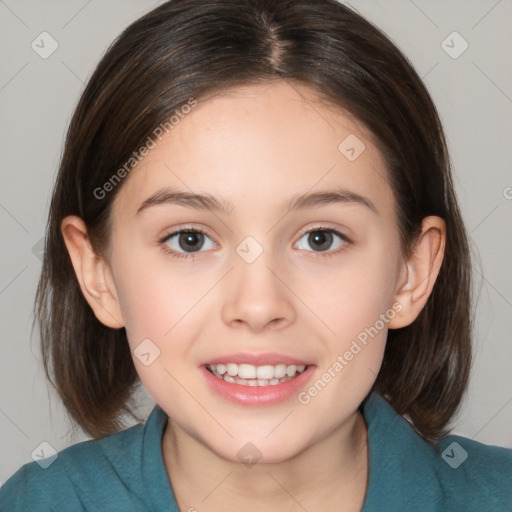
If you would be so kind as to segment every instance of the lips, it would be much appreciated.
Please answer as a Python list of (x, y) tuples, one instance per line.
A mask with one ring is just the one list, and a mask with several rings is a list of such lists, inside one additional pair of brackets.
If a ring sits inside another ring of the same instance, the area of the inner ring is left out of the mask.
[(232, 402), (244, 405), (270, 405), (284, 401), (292, 397), (310, 378), (313, 374), (315, 366), (304, 361), (287, 355), (274, 353), (258, 354), (239, 353), (220, 357), (209, 361), (201, 366), (201, 370), (209, 386), (215, 393)]
[(212, 365), (230, 363), (239, 364), (247, 364), (255, 366), (271, 365), (274, 366), (280, 364), (302, 366), (300, 365), (308, 366), (308, 362), (285, 354), (273, 353), (267, 352), (269, 353), (262, 353), (258, 354), (252, 353), (239, 353), (226, 355), (215, 358), (204, 362), (203, 365)]

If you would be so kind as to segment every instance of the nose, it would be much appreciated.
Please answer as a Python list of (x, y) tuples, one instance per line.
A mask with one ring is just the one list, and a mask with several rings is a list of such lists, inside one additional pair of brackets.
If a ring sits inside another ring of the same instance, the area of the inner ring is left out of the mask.
[(293, 303), (293, 293), (287, 281), (289, 277), (288, 273), (272, 269), (267, 259), (263, 255), (254, 262), (249, 264), (243, 261), (238, 262), (231, 273), (225, 288), (225, 299), (222, 309), (223, 321), (229, 326), (240, 329), (245, 327), (253, 332), (260, 332), (266, 329), (275, 330), (282, 329), (294, 322), (296, 317), (296, 310)]

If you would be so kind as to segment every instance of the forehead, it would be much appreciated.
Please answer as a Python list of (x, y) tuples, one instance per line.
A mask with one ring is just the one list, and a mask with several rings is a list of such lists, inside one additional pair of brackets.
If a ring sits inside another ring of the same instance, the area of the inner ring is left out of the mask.
[(212, 195), (229, 198), (234, 212), (267, 206), (291, 196), (317, 190), (343, 187), (355, 193), (373, 197), (372, 201), (383, 209), (392, 208), (392, 193), (387, 182), (385, 164), (380, 153), (372, 141), (374, 137), (364, 126), (342, 109), (321, 101), (309, 87), (281, 81), (233, 88), (201, 101), (159, 140), (155, 138), (153, 148), (130, 173), (115, 201), (114, 213), (134, 215), (143, 200), (160, 188), (169, 187), (197, 193), (206, 192)]

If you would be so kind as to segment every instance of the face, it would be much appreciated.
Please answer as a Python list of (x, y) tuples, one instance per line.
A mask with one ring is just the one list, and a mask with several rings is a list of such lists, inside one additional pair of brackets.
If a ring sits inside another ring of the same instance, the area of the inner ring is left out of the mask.
[[(234, 89), (200, 103), (170, 131), (131, 173), (114, 201), (110, 267), (136, 368), (144, 385), (178, 430), (227, 460), (238, 461), (248, 442), (256, 447), (262, 462), (285, 461), (348, 423), (375, 381), (382, 361), (389, 319), (393, 314), (402, 265), (394, 198), (386, 179), (385, 164), (365, 129), (338, 109), (320, 103), (308, 88), (280, 82)], [(217, 201), (178, 200), (169, 193), (206, 194)], [(297, 199), (308, 194), (313, 195), (308, 201)]]

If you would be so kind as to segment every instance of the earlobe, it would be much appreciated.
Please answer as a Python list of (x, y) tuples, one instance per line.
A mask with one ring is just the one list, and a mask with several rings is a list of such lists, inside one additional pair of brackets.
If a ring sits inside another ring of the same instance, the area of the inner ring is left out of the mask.
[(61, 231), (78, 281), (83, 294), (99, 321), (108, 327), (115, 328), (120, 328), (124, 326), (123, 318), (114, 284), (110, 274), (110, 270), (105, 260), (95, 253), (90, 243), (87, 232), (87, 228), (83, 220), (77, 216), (68, 216), (61, 222)]
[(393, 329), (404, 327), (411, 324), (417, 317), (427, 302), (439, 273), (443, 259), (446, 237), (446, 228), (444, 220), (439, 217), (431, 216), (422, 220), (422, 231), (414, 246), (412, 253), (404, 263), (401, 274), (401, 278), (393, 301), (401, 303), (401, 310), (389, 323), (389, 328)]

